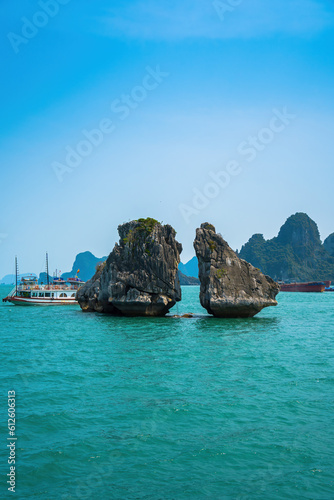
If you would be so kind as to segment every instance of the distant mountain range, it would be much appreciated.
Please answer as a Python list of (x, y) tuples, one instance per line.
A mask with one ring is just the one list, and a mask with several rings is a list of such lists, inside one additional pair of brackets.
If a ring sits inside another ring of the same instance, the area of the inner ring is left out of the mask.
[(262, 234), (254, 234), (250, 239), (241, 249), (239, 256), (252, 264), (266, 274), (277, 280), (292, 281), (334, 280), (334, 233), (329, 236), (322, 245), (317, 224), (306, 213), (297, 213), (288, 218), (281, 228), (277, 236), (269, 240), (265, 240)]
[(75, 259), (74, 263), (70, 272), (64, 273), (62, 274), (62, 278), (66, 279), (76, 276), (79, 269), (79, 275), (80, 279), (84, 281), (88, 281), (94, 274), (98, 263), (103, 262), (107, 259), (107, 256), (99, 258), (94, 256), (91, 252), (87, 251), (78, 254)]
[(179, 265), (179, 270), (185, 275), (189, 277), (194, 277), (198, 278), (198, 261), (196, 256), (195, 256), (185, 264), (181, 263)]
[(188, 276), (184, 274), (179, 270), (179, 276), (180, 284), (183, 285), (200, 285), (200, 282), (198, 278), (190, 276)]
[[(277, 280), (294, 280), (298, 281), (329, 280), (334, 281), (334, 232), (322, 244), (317, 224), (306, 213), (297, 213), (288, 218), (281, 228), (277, 237), (266, 241), (262, 234), (254, 234), (241, 249), (239, 256), (252, 264), (266, 274)], [(107, 257), (96, 258), (91, 252), (87, 251), (77, 254), (71, 272), (61, 274), (64, 279), (75, 276), (80, 269), (79, 276), (83, 281), (87, 281), (94, 275), (97, 264), (106, 260)], [(198, 258), (194, 257), (186, 263), (179, 263), (179, 276), (181, 285), (198, 285)], [(15, 275), (6, 275), (0, 282), (0, 284), (11, 284), (15, 282)], [(46, 273), (40, 273), (39, 282), (46, 282)]]

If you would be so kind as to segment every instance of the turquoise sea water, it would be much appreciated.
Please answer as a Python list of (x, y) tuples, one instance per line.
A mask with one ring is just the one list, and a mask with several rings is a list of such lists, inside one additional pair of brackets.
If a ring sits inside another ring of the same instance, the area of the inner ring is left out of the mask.
[[(0, 426), (1, 430), (1, 498), (31, 499), (144, 499), (148, 500), (197, 499), (304, 499), (325, 500), (334, 498), (333, 479), (334, 432), (333, 411), (334, 389), (334, 294), (279, 294), (279, 307), (266, 309), (253, 319), (225, 320), (208, 317), (199, 304), (198, 287), (183, 287), (183, 301), (173, 309), (174, 313), (194, 312), (202, 316), (193, 319), (173, 318), (117, 318), (81, 313), (79, 306), (51, 307), (19, 307), (0, 303), (1, 354), (0, 372), (1, 388)], [(7, 491), (6, 475), (9, 471), (7, 441), (7, 394), (9, 390), (16, 390), (17, 431), (16, 494)], [(0, 287), (1, 299), (11, 288)]]

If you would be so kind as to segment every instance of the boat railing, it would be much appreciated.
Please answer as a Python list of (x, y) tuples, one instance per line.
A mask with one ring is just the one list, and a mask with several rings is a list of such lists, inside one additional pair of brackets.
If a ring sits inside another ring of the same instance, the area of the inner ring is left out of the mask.
[[(69, 285), (71, 286), (63, 285), (30, 285), (32, 286), (26, 285), (19, 285), (18, 287), (18, 291), (42, 290), (76, 290), (78, 289), (80, 285)], [(14, 293), (16, 289), (17, 288), (14, 288)]]

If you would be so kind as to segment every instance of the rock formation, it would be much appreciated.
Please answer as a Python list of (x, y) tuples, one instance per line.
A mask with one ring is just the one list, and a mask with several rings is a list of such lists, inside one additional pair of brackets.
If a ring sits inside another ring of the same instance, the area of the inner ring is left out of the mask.
[(317, 224), (305, 213), (296, 213), (287, 219), (276, 237), (266, 241), (262, 234), (254, 234), (241, 250), (239, 256), (259, 268), (274, 279), (288, 281), (307, 281), (334, 280), (334, 239), (330, 235), (322, 245)]
[(279, 285), (259, 270), (237, 256), (221, 235), (217, 234), (213, 225), (204, 222), (196, 232), (196, 237), (194, 245), (199, 264), (199, 276), (201, 284), (200, 293), (200, 303), (211, 314), (218, 317), (232, 318), (237, 317), (251, 317), (257, 314), (265, 307), (278, 305), (275, 298), (279, 290)]
[(93, 311), (130, 316), (164, 316), (176, 302), (181, 300), (181, 290), (178, 275), (178, 267), (182, 245), (175, 240), (175, 230), (169, 225), (162, 225), (154, 219), (149, 218), (132, 221), (119, 226), (118, 229), (120, 240), (105, 262), (99, 266), (95, 275), (77, 292), (77, 299), (83, 311)]
[(324, 247), (327, 252), (333, 257), (334, 257), (334, 233), (333, 233), (327, 237), (323, 244)]

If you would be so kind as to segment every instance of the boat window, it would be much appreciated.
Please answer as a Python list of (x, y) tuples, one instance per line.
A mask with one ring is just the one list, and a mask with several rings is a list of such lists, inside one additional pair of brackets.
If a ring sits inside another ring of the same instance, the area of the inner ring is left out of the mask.
[(51, 297), (54, 298), (54, 293), (53, 294), (52, 292)]
[(44, 293), (39, 293), (39, 297), (44, 297)]
[(66, 293), (62, 293), (61, 292), (60, 297), (67, 297), (67, 294)]
[(49, 297), (52, 295), (49, 293), (45, 293), (45, 297)]
[(75, 297), (76, 294), (74, 293), (72, 293), (71, 297)]
[(39, 295), (35, 292), (33, 292), (32, 295), (32, 297), (36, 297)]

